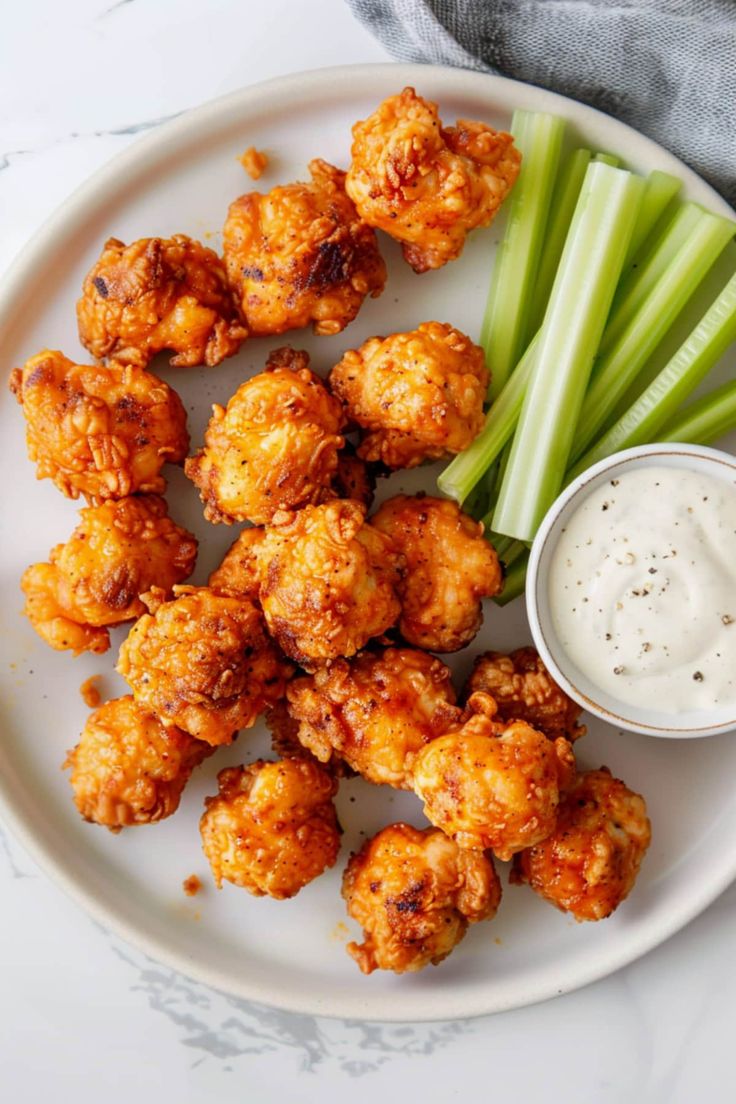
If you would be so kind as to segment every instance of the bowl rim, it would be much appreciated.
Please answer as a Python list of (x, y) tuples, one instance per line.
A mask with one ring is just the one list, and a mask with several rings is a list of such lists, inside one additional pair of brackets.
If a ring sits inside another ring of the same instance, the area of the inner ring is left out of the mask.
[[(699, 725), (679, 725), (673, 723), (678, 714), (660, 714), (663, 718), (671, 716), (671, 722), (655, 724), (642, 719), (643, 710), (637, 706), (621, 702), (619, 712), (602, 704), (578, 686), (568, 672), (564, 671), (557, 659), (563, 648), (555, 648), (556, 636), (540, 613), (540, 596), (547, 575), (543, 567), (550, 542), (556, 540), (564, 513), (574, 499), (585, 495), (590, 486), (612, 470), (637, 466), (648, 466), (659, 457), (683, 456), (692, 458), (707, 467), (726, 465), (736, 472), (736, 455), (707, 446), (673, 442), (655, 442), (633, 447), (614, 453), (581, 472), (560, 494), (544, 516), (531, 547), (525, 589), (527, 615), (534, 643), (545, 665), (554, 679), (568, 695), (590, 713), (603, 721), (626, 731), (661, 738), (680, 739), (705, 737), (724, 733), (736, 729), (736, 705), (733, 718), (715, 724)], [(615, 702), (614, 695), (605, 695)], [(573, 669), (579, 669), (570, 661)]]

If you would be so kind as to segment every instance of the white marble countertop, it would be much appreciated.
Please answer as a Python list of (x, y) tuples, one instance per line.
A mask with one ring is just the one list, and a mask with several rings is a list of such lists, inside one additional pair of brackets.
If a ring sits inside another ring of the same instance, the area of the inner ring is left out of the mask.
[[(407, 1096), (430, 1103), (482, 1095), (501, 1100), (685, 1104), (732, 1099), (729, 1053), (736, 996), (736, 885), (678, 936), (642, 960), (601, 983), (550, 1003), (483, 1020), (431, 1025), (381, 1026), (318, 1020), (255, 1007), (190, 982), (101, 930), (42, 875), (11, 837), (0, 835), (0, 1083), (3, 1097), (36, 1104), (53, 1096), (80, 1104), (145, 1102), (164, 1094), (182, 1102), (231, 1102), (335, 1101), (345, 1095), (358, 1102)], [(247, 83), (290, 71), (338, 63), (386, 60), (385, 52), (353, 18), (341, 0), (269, 0), (265, 4), (247, 0), (26, 0), (4, 10), (0, 52), (0, 270), (4, 269), (40, 222), (94, 169), (149, 127), (177, 112)]]

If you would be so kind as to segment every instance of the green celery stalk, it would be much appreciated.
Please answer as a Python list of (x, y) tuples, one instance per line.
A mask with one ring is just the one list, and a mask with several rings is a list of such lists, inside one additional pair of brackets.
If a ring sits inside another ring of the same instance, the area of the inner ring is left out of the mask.
[(542, 252), (532, 294), (532, 304), (529, 316), (531, 333), (535, 333), (541, 325), (566, 238), (586, 171), (591, 159), (591, 152), (586, 149), (576, 149), (560, 167), (552, 198)]
[(575, 465), (570, 473), (571, 479), (593, 464), (617, 451), (656, 439), (658, 433), (705, 377), (727, 349), (736, 339), (736, 274), (734, 274), (712, 305), (670, 361), (632, 406)]
[(686, 203), (678, 211), (670, 223), (657, 235), (638, 259), (636, 268), (625, 272), (615, 294), (612, 307), (612, 317), (605, 331), (599, 352), (599, 358), (609, 351), (635, 316), (646, 298), (651, 293), (676, 259), (683, 247), (687, 244), (706, 213), (695, 203)]
[(491, 373), (489, 397), (495, 397), (508, 379), (529, 339), (529, 319), (531, 296), (539, 263), (566, 123), (562, 118), (550, 114), (517, 110), (513, 117), (511, 131), (522, 156), (522, 166), (508, 203), (508, 219), (504, 236), (497, 252), (480, 339)]
[(612, 167), (620, 167), (620, 158), (616, 155), (604, 152), (600, 152), (595, 155), (594, 161), (606, 164)]
[(532, 372), (534, 352), (538, 344), (538, 335), (531, 343), (509, 380), (488, 411), (484, 427), (468, 448), (454, 458), (438, 477), (437, 484), (441, 493), (454, 499), (462, 505), (489, 467), (498, 457), (513, 433), (521, 410), (528, 381)]
[(682, 183), (679, 179), (656, 169), (647, 177), (644, 194), (638, 218), (630, 242), (627, 263), (634, 259), (662, 217), (681, 191)]
[(521, 545), (524, 550), (510, 565), (505, 576), (503, 588), (500, 594), (494, 598), (495, 603), (501, 606), (506, 605), (524, 593), (529, 556), (529, 550)]
[(736, 380), (732, 380), (711, 392), (687, 407), (666, 425), (659, 435), (660, 441), (700, 444), (709, 444), (736, 428)]
[(734, 234), (736, 226), (731, 220), (703, 211), (693, 231), (619, 336), (600, 359), (584, 400), (576, 432), (572, 455), (573, 462), (584, 454), (623, 394), (641, 370), (680, 312)]
[(531, 540), (543, 516), (558, 492), (565, 473), (580, 406), (624, 261), (643, 191), (643, 181), (629, 172), (595, 162), (588, 167), (539, 336), (532, 375), (526, 391), (508, 466), (493, 517), (493, 530), (523, 540)]

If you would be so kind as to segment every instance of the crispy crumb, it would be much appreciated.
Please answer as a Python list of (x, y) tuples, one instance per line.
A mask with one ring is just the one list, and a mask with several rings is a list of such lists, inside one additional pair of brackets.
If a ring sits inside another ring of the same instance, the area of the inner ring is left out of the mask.
[(100, 705), (102, 700), (101, 695), (96, 685), (101, 677), (100, 675), (92, 675), (80, 685), (80, 693), (86, 705), (91, 709), (95, 709)]
[(335, 926), (331, 933), (331, 940), (338, 942), (345, 942), (350, 934), (349, 930), (346, 924), (340, 921)]
[(197, 875), (192, 874), (183, 881), (182, 886), (184, 893), (188, 896), (194, 896), (202, 889), (202, 885), (201, 881)]
[(263, 152), (258, 150), (254, 147), (250, 145), (237, 159), (243, 167), (252, 180), (258, 180), (268, 165), (268, 156)]

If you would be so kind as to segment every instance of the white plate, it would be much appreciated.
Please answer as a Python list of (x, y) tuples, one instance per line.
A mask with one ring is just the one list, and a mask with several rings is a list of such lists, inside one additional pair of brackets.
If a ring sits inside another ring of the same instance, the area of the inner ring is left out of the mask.
[[(601, 924), (577, 925), (523, 888), (507, 888), (498, 919), (476, 925), (446, 963), (417, 975), (363, 977), (344, 951), (346, 917), (339, 892), (340, 873), (350, 849), (383, 825), (401, 817), (423, 824), (419, 803), (411, 796), (353, 781), (342, 785), (337, 804), (346, 835), (339, 866), (287, 903), (253, 898), (233, 886), (214, 891), (199, 845), (197, 822), (205, 794), (214, 792), (214, 776), (221, 767), (253, 758), (268, 747), (261, 730), (243, 735), (196, 772), (176, 816), (156, 826), (128, 830), (116, 837), (79, 820), (59, 765), (84, 723), (87, 711), (77, 690), (86, 676), (105, 671), (104, 689), (112, 696), (125, 688), (112, 672), (120, 631), (108, 656), (75, 658), (46, 649), (22, 617), (18, 579), (23, 569), (72, 531), (76, 508), (47, 481), (37, 484), (23, 444), (23, 418), (5, 389), (0, 410), (0, 443), (4, 493), (0, 673), (6, 714), (0, 752), (3, 810), (9, 824), (39, 863), (98, 920), (164, 962), (220, 989), (292, 1010), (337, 1016), (412, 1021), (477, 1015), (541, 1000), (600, 978), (657, 945), (703, 909), (736, 874), (736, 742), (727, 735), (706, 741), (658, 741), (594, 725), (578, 751), (585, 766), (607, 765), (648, 797), (654, 829), (653, 843), (635, 893), (613, 918)], [(315, 155), (346, 165), (352, 123), (408, 82), (440, 102), (443, 118), (470, 117), (508, 127), (515, 106), (564, 114), (592, 148), (618, 151), (641, 172), (661, 167), (683, 177), (688, 195), (726, 213), (728, 207), (688, 169), (644, 137), (593, 110), (530, 86), (464, 71), (402, 65), (377, 65), (312, 72), (251, 87), (182, 116), (133, 145), (76, 192), (43, 228), (10, 273), (0, 296), (4, 372), (47, 345), (83, 359), (75, 328), (74, 304), (84, 274), (110, 233), (124, 239), (184, 232), (215, 244), (229, 201), (252, 186), (235, 158), (250, 143), (267, 150), (273, 160), (264, 185), (304, 176), (306, 162)], [(312, 352), (317, 369), (327, 370), (343, 352), (371, 335), (410, 328), (427, 319), (448, 320), (477, 338), (497, 227), (473, 236), (461, 260), (436, 273), (415, 277), (386, 238), (381, 242), (392, 272), (384, 297), (367, 303), (357, 321), (341, 336), (316, 339), (305, 331), (288, 336)], [(212, 400), (224, 401), (246, 375), (261, 368), (273, 340), (247, 343), (240, 355), (213, 371), (156, 369), (178, 388), (189, 410), (193, 444), (199, 444)], [(202, 582), (236, 533), (203, 524), (199, 499), (180, 471), (171, 469), (169, 498), (174, 517), (197, 530), (203, 541), (195, 582)], [(454, 665), (461, 678), (480, 649), (521, 645), (530, 639), (521, 602), (502, 612), (489, 607), (485, 629)], [(434, 486), (432, 468), (418, 475), (394, 477), (382, 491)], [(181, 880), (194, 871), (203, 876), (207, 891), (192, 900), (182, 895)]]

